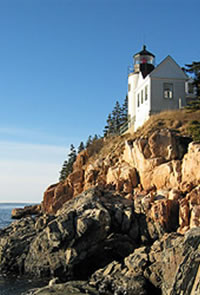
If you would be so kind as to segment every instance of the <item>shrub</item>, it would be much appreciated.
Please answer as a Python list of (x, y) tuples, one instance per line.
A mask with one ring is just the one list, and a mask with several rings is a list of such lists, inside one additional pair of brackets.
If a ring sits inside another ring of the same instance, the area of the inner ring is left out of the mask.
[(200, 121), (194, 120), (190, 122), (189, 123), (188, 128), (188, 132), (194, 141), (200, 141)]

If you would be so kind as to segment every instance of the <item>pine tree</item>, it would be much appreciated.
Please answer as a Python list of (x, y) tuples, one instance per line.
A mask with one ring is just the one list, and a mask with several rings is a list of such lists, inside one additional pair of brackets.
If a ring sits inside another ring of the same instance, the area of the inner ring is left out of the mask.
[(81, 141), (79, 147), (78, 146), (78, 151), (77, 152), (79, 153), (83, 150), (85, 149), (84, 143)]
[(64, 162), (61, 170), (60, 173), (59, 181), (61, 181), (65, 180), (67, 176), (67, 172), (68, 162), (66, 159)]
[(127, 94), (124, 100), (124, 102), (121, 108), (122, 111), (121, 116), (121, 125), (125, 124), (128, 120), (128, 97)]
[(200, 108), (200, 62), (192, 62), (192, 64), (188, 64), (186, 65), (187, 69), (185, 69), (186, 72), (191, 73), (194, 79), (194, 80), (193, 84), (196, 90), (196, 98), (190, 102), (188, 106), (186, 108), (192, 111), (199, 110)]
[(128, 96), (126, 96), (126, 97), (122, 106), (122, 108), (120, 105), (118, 101), (117, 101), (111, 114), (109, 114), (106, 122), (107, 122), (106, 126), (105, 126), (103, 131), (104, 135), (104, 137), (106, 136), (118, 134), (120, 133), (120, 127), (128, 121)]
[(107, 121), (107, 124), (104, 128), (104, 136), (108, 136), (109, 135), (114, 134), (114, 121), (111, 114), (109, 114), (106, 123)]
[(99, 136), (96, 134), (95, 134), (92, 140), (92, 142), (93, 142), (99, 139)]
[(113, 120), (114, 126), (114, 134), (118, 134), (119, 132), (120, 127), (121, 123), (121, 119), (122, 111), (121, 107), (118, 101), (116, 101), (116, 103), (112, 113)]
[(90, 134), (86, 142), (85, 147), (87, 148), (91, 145), (92, 141), (92, 136)]
[[(70, 151), (68, 157), (68, 163), (71, 163), (72, 166), (73, 164), (76, 160), (76, 150), (73, 144), (71, 144), (70, 149)], [(72, 172), (71, 170), (70, 174)]]
[(75, 162), (76, 158), (76, 152), (75, 148), (72, 143), (70, 147), (70, 151), (68, 155), (68, 159), (64, 161), (62, 168), (60, 172), (59, 182), (60, 181), (61, 181), (65, 180), (68, 175), (73, 171), (73, 163)]

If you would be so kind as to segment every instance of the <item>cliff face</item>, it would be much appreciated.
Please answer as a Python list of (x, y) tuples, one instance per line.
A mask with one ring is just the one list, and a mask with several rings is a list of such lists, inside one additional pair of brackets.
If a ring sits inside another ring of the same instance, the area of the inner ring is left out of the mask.
[(144, 137), (138, 136), (134, 138), (126, 136), (106, 140), (96, 154), (89, 149), (81, 152), (73, 166), (73, 171), (64, 182), (52, 185), (46, 190), (42, 204), (36, 208), (27, 208), (14, 214), (20, 218), (35, 213), (35, 217), (29, 216), (16, 221), (7, 228), (0, 230), (0, 273), (41, 277), (52, 279), (51, 284), (40, 290), (31, 291), (26, 294), (71, 294), (110, 295), (114, 294), (141, 295), (159, 294), (168, 295), (192, 295), (200, 293), (200, 171), (200, 143), (192, 142), (190, 138), (180, 135), (176, 132), (166, 128), (154, 130)]
[(146, 214), (148, 219), (154, 221), (159, 220), (165, 227), (170, 229), (171, 216), (176, 210), (179, 220), (177, 226), (177, 232), (182, 233), (193, 227), (199, 226), (200, 222), (200, 203), (199, 199), (200, 187), (200, 143), (193, 142), (187, 137), (177, 135), (177, 133), (166, 129), (161, 129), (153, 132), (149, 137), (126, 140), (118, 143), (109, 153), (100, 157), (94, 161), (90, 160), (87, 150), (82, 151), (78, 156), (73, 168), (73, 171), (63, 183), (59, 183), (49, 187), (44, 194), (43, 205), (43, 210), (47, 213), (52, 214), (56, 214), (57, 210), (61, 208), (64, 203), (84, 191), (95, 186), (99, 186), (102, 188), (115, 190), (125, 197), (134, 200), (136, 210)]

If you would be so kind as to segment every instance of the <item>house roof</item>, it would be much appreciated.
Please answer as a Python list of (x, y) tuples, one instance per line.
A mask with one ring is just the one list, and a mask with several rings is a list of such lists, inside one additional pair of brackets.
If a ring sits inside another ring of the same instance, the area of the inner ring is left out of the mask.
[(184, 79), (188, 79), (188, 77), (184, 72), (182, 69), (171, 56), (168, 55), (153, 71), (149, 74), (150, 77), (165, 78), (175, 78)]

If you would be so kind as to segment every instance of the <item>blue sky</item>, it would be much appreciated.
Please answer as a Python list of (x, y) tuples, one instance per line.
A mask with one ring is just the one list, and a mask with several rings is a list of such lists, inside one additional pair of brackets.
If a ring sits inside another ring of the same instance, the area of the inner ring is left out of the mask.
[(0, 0), (0, 141), (0, 185), (1, 189), (0, 202), (10, 201), (40, 202), (48, 185), (57, 182), (62, 164), (67, 156), (69, 147), (72, 142), (77, 148), (81, 140), (85, 141), (89, 135), (101, 134), (106, 122), (107, 114), (111, 112), (117, 99), (122, 104), (127, 91), (127, 68), (132, 62), (132, 56), (141, 49), (143, 44), (147, 44), (147, 49), (156, 55), (156, 64), (160, 63), (167, 55), (171, 55), (180, 66), (200, 59), (199, 17), (200, 0), (187, 0), (145, 0), (141, 1), (129, 0)]

